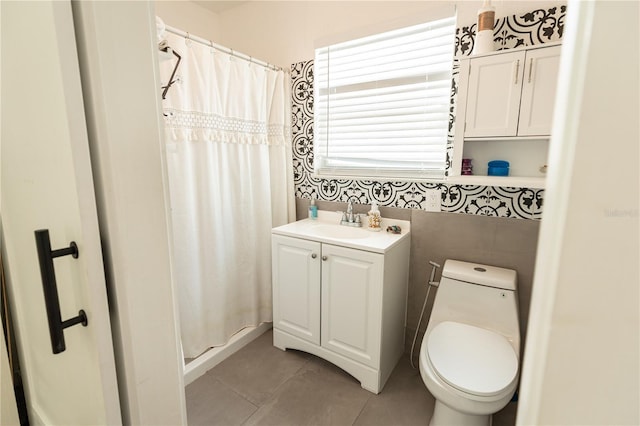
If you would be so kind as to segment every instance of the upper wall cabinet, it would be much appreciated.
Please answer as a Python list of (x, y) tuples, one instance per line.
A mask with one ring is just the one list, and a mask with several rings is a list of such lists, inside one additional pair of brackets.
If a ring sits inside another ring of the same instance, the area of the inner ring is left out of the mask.
[[(454, 125), (454, 144), (448, 181), (459, 184), (532, 188), (544, 188), (549, 144), (550, 139), (561, 50), (560, 42), (516, 48), (459, 59), (459, 80), (456, 104), (456, 119)], [(508, 176), (488, 176), (488, 163), (493, 160), (504, 160), (510, 163)], [(473, 168), (472, 175), (462, 175), (462, 158), (470, 159)]]
[(484, 56), (461, 60), (461, 69), (468, 69), (468, 80), (464, 137), (497, 137), (550, 136), (560, 53), (560, 45), (548, 47), (534, 48), (505, 53), (499, 52)]

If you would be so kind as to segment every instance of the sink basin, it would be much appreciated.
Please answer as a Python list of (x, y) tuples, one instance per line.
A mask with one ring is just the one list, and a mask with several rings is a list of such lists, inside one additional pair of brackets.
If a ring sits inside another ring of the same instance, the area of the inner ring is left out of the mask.
[(358, 228), (338, 225), (317, 225), (312, 228), (313, 232), (320, 236), (332, 238), (343, 239), (361, 239), (369, 237), (370, 235), (368, 231), (362, 228)]
[(376, 253), (385, 253), (397, 244), (403, 244), (404, 240), (410, 238), (410, 221), (384, 219), (383, 228), (390, 226), (398, 226), (402, 228), (402, 234), (393, 234), (385, 232), (373, 232), (364, 227), (353, 227), (340, 225), (342, 213), (320, 210), (316, 220), (304, 219), (273, 228), (272, 234), (304, 239), (344, 247), (363, 250)]

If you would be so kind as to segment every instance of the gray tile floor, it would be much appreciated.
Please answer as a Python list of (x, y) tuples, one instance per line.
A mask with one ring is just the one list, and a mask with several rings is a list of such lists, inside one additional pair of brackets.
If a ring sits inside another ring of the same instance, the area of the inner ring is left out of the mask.
[[(187, 409), (189, 425), (361, 425), (427, 425), (435, 402), (425, 387), (418, 371), (411, 368), (408, 356), (403, 356), (380, 394), (375, 395), (361, 388), (358, 381), (334, 365), (310, 354), (291, 350), (282, 351), (272, 345), (272, 332), (268, 331), (188, 386), (186, 390)], [(509, 404), (503, 411), (494, 416), (494, 426), (514, 425), (515, 413), (515, 404)]]

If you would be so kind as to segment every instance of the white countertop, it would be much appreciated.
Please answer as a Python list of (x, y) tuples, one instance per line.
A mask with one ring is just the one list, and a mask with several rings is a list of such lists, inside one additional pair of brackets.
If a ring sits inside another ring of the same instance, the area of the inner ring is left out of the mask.
[[(409, 238), (410, 232), (410, 221), (382, 218), (381, 230), (377, 232), (366, 230), (366, 217), (363, 217), (363, 227), (361, 228), (340, 225), (341, 213), (325, 211), (318, 211), (318, 219), (314, 220), (308, 219), (301, 220), (271, 229), (273, 234), (281, 235), (305, 239), (373, 252), (384, 253), (405, 238)], [(387, 227), (392, 225), (399, 226), (402, 230), (401, 234), (394, 234), (386, 231)]]

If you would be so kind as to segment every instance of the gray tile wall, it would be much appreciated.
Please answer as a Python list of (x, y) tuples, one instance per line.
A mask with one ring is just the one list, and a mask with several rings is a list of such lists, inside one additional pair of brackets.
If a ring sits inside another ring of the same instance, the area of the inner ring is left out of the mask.
[[(427, 288), (426, 284), (431, 270), (429, 263), (430, 259), (442, 265), (447, 258), (503, 267), (516, 270), (518, 275), (520, 312), (521, 342), (525, 341), (531, 294), (540, 221), (472, 215), (427, 212), (420, 210), (383, 207), (381, 211), (383, 217), (393, 218), (411, 221), (411, 250), (409, 288), (405, 350), (409, 352)], [(308, 218), (309, 199), (296, 198), (297, 219)], [(345, 210), (346, 203), (317, 201), (319, 209), (332, 211)], [(421, 328), (422, 335), (426, 327), (434, 295), (432, 290)], [(371, 208), (366, 205), (354, 205), (354, 212), (364, 213)], [(436, 280), (441, 279), (439, 270)], [(423, 336), (419, 335), (417, 346)]]

